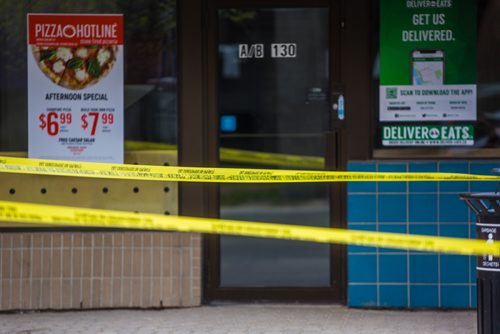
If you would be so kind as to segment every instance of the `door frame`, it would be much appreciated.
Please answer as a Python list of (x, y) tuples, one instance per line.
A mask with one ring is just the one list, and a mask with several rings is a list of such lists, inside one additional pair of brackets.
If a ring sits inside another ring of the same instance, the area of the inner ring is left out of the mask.
[[(210, 166), (217, 166), (219, 162), (218, 156), (219, 148), (219, 126), (217, 102), (217, 61), (218, 57), (217, 48), (217, 9), (226, 7), (235, 8), (274, 8), (278, 7), (293, 8), (326, 7), (330, 9), (330, 74), (330, 95), (333, 95), (335, 89), (341, 82), (341, 10), (340, 1), (332, 0), (206, 0), (204, 6), (203, 25), (206, 33), (203, 39), (204, 58), (203, 63), (205, 78), (206, 124), (206, 160)], [(221, 301), (294, 301), (324, 303), (323, 302), (346, 304), (347, 284), (346, 275), (347, 269), (346, 246), (334, 244), (330, 246), (330, 287), (294, 288), (290, 287), (248, 288), (219, 287), (220, 277), (219, 265), (220, 253), (218, 235), (205, 235), (203, 241), (203, 298), (205, 303)], [(344, 126), (342, 121), (333, 118), (331, 130), (327, 135), (327, 152), (332, 152), (325, 157), (326, 169), (333, 170), (345, 170), (346, 164), (346, 144)], [(329, 187), (330, 197), (330, 223), (332, 227), (346, 228), (346, 183), (331, 183)], [(208, 184), (204, 188), (206, 211), (210, 217), (219, 217), (219, 186), (215, 184)]]

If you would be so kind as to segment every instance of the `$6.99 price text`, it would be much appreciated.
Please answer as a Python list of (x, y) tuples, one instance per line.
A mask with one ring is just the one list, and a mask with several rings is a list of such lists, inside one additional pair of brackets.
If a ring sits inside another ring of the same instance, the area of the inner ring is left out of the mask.
[[(38, 118), (40, 122), (39, 126), (44, 132), (46, 129), (48, 136), (55, 136), (59, 134), (61, 126), (71, 125), (73, 121), (72, 113), (68, 112), (56, 113), (58, 112), (49, 112), (47, 113), (41, 113)], [(90, 133), (93, 137), (96, 132), (99, 122), (104, 125), (112, 125), (114, 122), (114, 117), (113, 113), (87, 112), (89, 113), (83, 113), (80, 118), (81, 122), (81, 127), (85, 130), (90, 127)]]
[(54, 136), (59, 133), (60, 125), (68, 125), (72, 123), (72, 114), (63, 112), (63, 113), (50, 112), (46, 114), (42, 113), (39, 117), (40, 123), (39, 127), (44, 131), (46, 129), (49, 136)]

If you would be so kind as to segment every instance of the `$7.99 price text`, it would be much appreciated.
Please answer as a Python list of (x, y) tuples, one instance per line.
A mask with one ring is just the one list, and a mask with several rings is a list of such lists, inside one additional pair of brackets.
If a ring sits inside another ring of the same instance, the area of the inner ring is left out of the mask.
[[(73, 120), (72, 113), (68, 112), (50, 112), (46, 113), (41, 113), (38, 118), (40, 122), (39, 127), (44, 131), (46, 130), (49, 136), (55, 136), (59, 134), (61, 125), (64, 126), (72, 124)], [(87, 112), (89, 113), (83, 113), (80, 118), (81, 122), (81, 126), (85, 131), (90, 126), (90, 133), (93, 137), (96, 132), (99, 121), (104, 125), (110, 125), (114, 123), (114, 117), (113, 113)]]
[(94, 136), (100, 119), (103, 125), (110, 125), (114, 123), (114, 117), (113, 113), (112, 113), (87, 112), (89, 113), (86, 113), (82, 114), (81, 119), (82, 123), (81, 125), (84, 130), (86, 130), (90, 123), (91, 127), (91, 135)]

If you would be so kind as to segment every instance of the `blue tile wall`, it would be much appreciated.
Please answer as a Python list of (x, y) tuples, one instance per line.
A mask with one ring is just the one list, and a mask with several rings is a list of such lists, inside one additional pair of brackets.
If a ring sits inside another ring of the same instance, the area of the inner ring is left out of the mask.
[(406, 194), (397, 194), (393, 195), (383, 194), (378, 194), (378, 222), (406, 222), (407, 218), (406, 202), (407, 202)]
[(439, 306), (439, 292), (437, 284), (431, 284), (427, 285), (410, 285), (410, 299), (412, 302), (412, 307), (419, 308), (435, 308)]
[(410, 255), (410, 275), (410, 284), (416, 283), (435, 284), (439, 281), (439, 262), (438, 255), (421, 253), (423, 254), (414, 254)]
[(373, 285), (363, 284), (364, 285), (349, 284), (348, 304), (353, 307), (366, 307), (370, 308), (379, 306), (378, 297), (378, 289), (376, 285), (372, 284)]
[(470, 290), (468, 284), (458, 285), (447, 285), (443, 284), (441, 287), (440, 296), (441, 306), (445, 308), (460, 308), (469, 306), (470, 300)]
[(434, 194), (414, 194), (410, 193), (409, 196), (408, 206), (409, 214), (409, 222), (431, 222), (435, 223), (437, 220), (437, 214), (438, 196)]
[(379, 287), (380, 295), (380, 306), (385, 307), (406, 307), (408, 303), (408, 285), (382, 285)]
[[(378, 193), (406, 193), (407, 182), (384, 182), (378, 184)], [(385, 163), (383, 164), (378, 164), (377, 172), (407, 172), (407, 165), (399, 163)]]
[(476, 269), (477, 263), (476, 258), (472, 257), (470, 258), (469, 269), (470, 281), (474, 283), (476, 283)]
[(348, 221), (352, 223), (360, 222), (363, 223), (371, 222), (376, 223), (376, 197), (372, 195), (364, 194), (348, 194)]
[[(438, 182), (412, 182), (408, 184), (410, 193), (418, 192), (431, 193), (436, 193), (438, 188)], [(411, 172), (421, 173), (424, 172), (435, 172), (438, 170), (437, 166), (439, 165), (435, 162), (424, 162), (420, 163), (416, 162), (409, 165), (408, 171)]]
[[(348, 246), (348, 305), (354, 307), (435, 308), (476, 308), (476, 258), (464, 256), (372, 247)], [(459, 198), (459, 194), (465, 192), (488, 192), (495, 191), (497, 182), (444, 182), (352, 182), (348, 184), (348, 228), (361, 230), (470, 238), (475, 238), (475, 216)], [(491, 175), (491, 169), (500, 167), (500, 161), (448, 161), (387, 161), (349, 162), (347, 170), (354, 171), (402, 172), (439, 172), (484, 174)]]
[(441, 224), (440, 229), (440, 235), (442, 236), (451, 237), (468, 238), (469, 236), (469, 225), (466, 221), (466, 223), (459, 224), (461, 223), (455, 224), (456, 223), (450, 224)]
[(414, 234), (425, 235), (434, 236), (438, 235), (438, 227), (434, 220), (434, 223), (422, 224), (410, 224), (409, 229), (409, 233)]
[(474, 308), (477, 307), (477, 293), (476, 284), (472, 284), (470, 287), (470, 292), (471, 296), (470, 300), (471, 304), (470, 307)]
[[(492, 175), (492, 168), (500, 168), (500, 163), (498, 162), (495, 163), (491, 162), (476, 162), (470, 165), (470, 174), (477, 174)], [(494, 191), (499, 183), (497, 182), (492, 182), (484, 181), (482, 182), (471, 182), (470, 191), (473, 192), (487, 192)]]
[(458, 194), (454, 193), (455, 194), (439, 194), (439, 208), (440, 206), (439, 215), (439, 222), (468, 222), (468, 209), (464, 202), (460, 200)]
[(440, 255), (440, 279), (441, 283), (464, 283), (469, 282), (469, 258), (465, 256), (455, 255)]
[(379, 282), (390, 283), (407, 283), (407, 268), (408, 262), (407, 255), (390, 254), (379, 255)]
[[(447, 173), (469, 173), (469, 162), (440, 162), (438, 172)], [(461, 192), (469, 192), (469, 182), (453, 182), (447, 181), (445, 182), (440, 182), (439, 187), (440, 193), (450, 192), (454, 193)]]
[(348, 272), (349, 282), (354, 283), (366, 283), (373, 282), (377, 280), (377, 257), (374, 255), (368, 255), (352, 254), (350, 257), (348, 267)]

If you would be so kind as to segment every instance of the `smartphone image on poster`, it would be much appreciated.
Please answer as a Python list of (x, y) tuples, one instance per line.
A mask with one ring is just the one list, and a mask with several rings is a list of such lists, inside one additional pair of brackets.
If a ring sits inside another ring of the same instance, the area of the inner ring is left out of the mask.
[(445, 62), (444, 51), (436, 49), (419, 49), (417, 50), (413, 50), (411, 54), (412, 66), (412, 81), (413, 85), (444, 85)]

